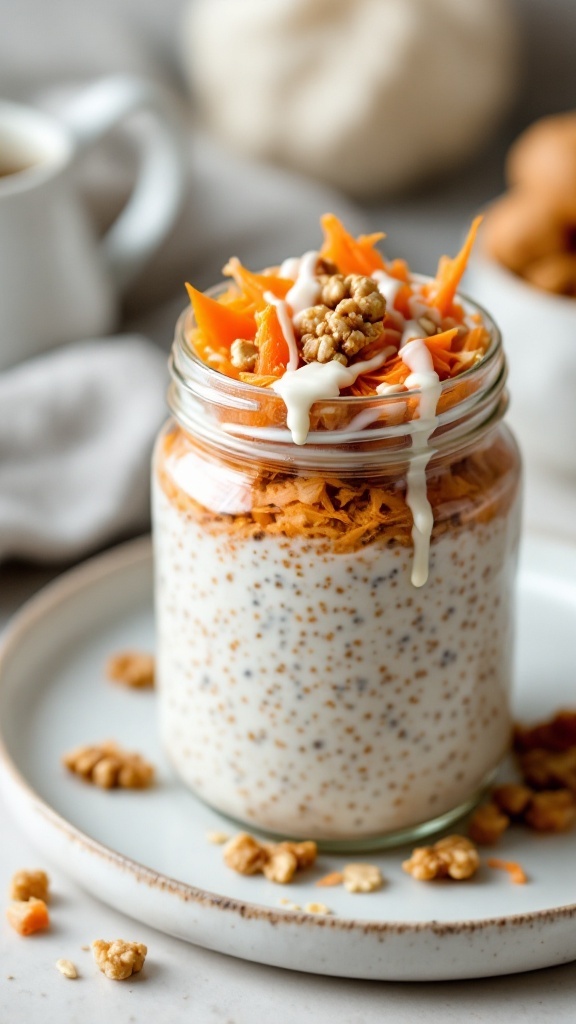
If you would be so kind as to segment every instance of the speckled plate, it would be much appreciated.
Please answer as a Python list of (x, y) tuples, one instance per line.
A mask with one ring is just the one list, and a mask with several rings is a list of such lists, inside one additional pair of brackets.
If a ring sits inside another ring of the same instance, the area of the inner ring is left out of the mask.
[[(340, 888), (316, 889), (313, 881), (346, 863), (345, 855), (322, 855), (316, 867), (291, 887), (276, 886), (261, 877), (243, 878), (225, 868), (220, 849), (205, 841), (208, 829), (231, 831), (229, 823), (192, 797), (174, 778), (160, 750), (155, 730), (153, 693), (126, 691), (105, 681), (103, 667), (108, 654), (128, 646), (152, 650), (154, 642), (149, 543), (140, 541), (117, 549), (66, 574), (33, 599), (15, 619), (4, 640), (0, 660), (0, 784), (11, 811), (42, 852), (95, 895), (136, 918), (182, 939), (250, 960), (316, 973), (372, 979), (415, 980), (468, 978), (530, 970), (576, 959), (576, 835), (535, 836), (513, 828), (500, 844), (498, 856), (520, 860), (531, 878), (527, 886), (514, 886), (506, 875), (483, 866), (471, 883), (418, 883), (401, 872), (402, 849), (363, 858), (379, 864), (388, 882), (378, 894), (353, 895)], [(524, 548), (520, 580), (519, 635), (516, 704), (521, 717), (539, 716), (574, 700), (574, 668), (576, 661), (576, 548), (542, 539), (529, 539)], [(148, 755), (159, 767), (159, 784), (149, 792), (102, 792), (66, 775), (59, 762), (62, 752), (77, 744), (111, 737)], [(280, 908), (281, 897), (301, 905), (321, 899), (334, 913), (326, 918)]]

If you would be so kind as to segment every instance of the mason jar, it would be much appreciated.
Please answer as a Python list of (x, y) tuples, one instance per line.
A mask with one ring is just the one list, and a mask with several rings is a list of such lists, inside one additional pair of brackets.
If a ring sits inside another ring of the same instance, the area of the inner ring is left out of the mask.
[(467, 303), (491, 331), (486, 355), (465, 373), (443, 382), (426, 465), (426, 491), (434, 519), (424, 585), (414, 585), (413, 517), (406, 501), (407, 478), (416, 455), (418, 391), (370, 397), (340, 397), (314, 404), (307, 444), (296, 446), (286, 425), (286, 409), (279, 394), (221, 375), (199, 360), (188, 341), (195, 322), (190, 310), (179, 318), (172, 354), (169, 400), (173, 416), (161, 431), (154, 454), (153, 485), (160, 730), (164, 747), (179, 777), (204, 801), (246, 827), (285, 837), (316, 839), (329, 848), (370, 848), (418, 838), (446, 825), (472, 807), (488, 785), (510, 742), (510, 698), (514, 619), (514, 580), (519, 532), (520, 454), (502, 419), (507, 406), (505, 359), (498, 331), (486, 313)]

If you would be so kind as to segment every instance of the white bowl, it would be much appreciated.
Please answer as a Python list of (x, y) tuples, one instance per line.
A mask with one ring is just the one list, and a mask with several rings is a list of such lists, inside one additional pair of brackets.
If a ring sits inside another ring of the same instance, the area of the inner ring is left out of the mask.
[(502, 331), (504, 347), (509, 363), (509, 386), (511, 402), (508, 420), (520, 443), (529, 475), (535, 472), (552, 475), (565, 484), (576, 488), (576, 299), (553, 295), (536, 288), (485, 255), (473, 257), (466, 276), (465, 291), (473, 299), (486, 308)]

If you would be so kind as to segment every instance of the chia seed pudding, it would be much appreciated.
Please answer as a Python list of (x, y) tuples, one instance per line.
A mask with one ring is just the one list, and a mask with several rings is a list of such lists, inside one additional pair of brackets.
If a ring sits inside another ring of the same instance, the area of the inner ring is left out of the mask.
[[(153, 488), (161, 737), (178, 775), (203, 799), (231, 817), (271, 833), (343, 843), (383, 842), (411, 831), (421, 834), (458, 813), (481, 792), (510, 744), (509, 696), (513, 642), (513, 587), (519, 527), (518, 453), (500, 418), (505, 404), (503, 355), (491, 327), (490, 350), (467, 373), (440, 380), (431, 368), (408, 366), (412, 373), (428, 374), (438, 391), (428, 415), (423, 408), (427, 380), (411, 382), (421, 395), (412, 401), (410, 387), (388, 383), (359, 406), (355, 395), (334, 444), (334, 414), (347, 405), (347, 395), (316, 397), (306, 445), (290, 444), (290, 407), (286, 395), (201, 366), (190, 343), (190, 320), (184, 320), (175, 346), (172, 403), (175, 415), (157, 443)], [(424, 483), (423, 496), (414, 477), (414, 465)]]

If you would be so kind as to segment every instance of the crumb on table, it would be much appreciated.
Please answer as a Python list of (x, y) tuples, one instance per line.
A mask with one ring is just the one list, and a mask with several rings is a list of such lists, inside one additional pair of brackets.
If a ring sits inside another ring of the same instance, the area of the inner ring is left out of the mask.
[(6, 915), (11, 927), (21, 935), (26, 936), (48, 928), (50, 923), (48, 909), (44, 900), (33, 897), (25, 901), (13, 901), (6, 910)]
[(78, 976), (77, 970), (74, 964), (69, 959), (61, 958), (56, 961), (55, 967), (63, 976), (69, 979), (76, 979)]
[(124, 980), (132, 975), (141, 971), (147, 954), (147, 946), (141, 943), (129, 942), (120, 939), (109, 942), (99, 939), (92, 942), (92, 949), (95, 961), (100, 970), (111, 980)]

